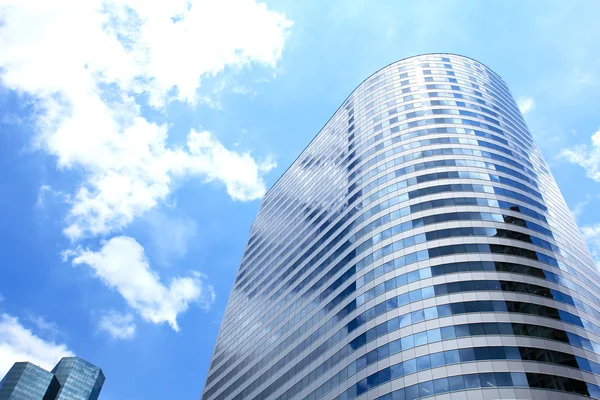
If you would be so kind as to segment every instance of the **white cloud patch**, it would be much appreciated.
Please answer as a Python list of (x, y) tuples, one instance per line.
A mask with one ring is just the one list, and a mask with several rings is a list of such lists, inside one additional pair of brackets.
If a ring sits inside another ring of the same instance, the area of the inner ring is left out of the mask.
[(62, 331), (58, 327), (56, 323), (48, 320), (40, 316), (30, 314), (26, 317), (30, 322), (34, 324), (38, 331), (42, 333), (46, 339), (51, 339), (55, 340), (63, 335)]
[(517, 104), (521, 113), (526, 114), (533, 110), (535, 107), (535, 103), (533, 98), (524, 97), (520, 97), (517, 101)]
[(42, 208), (45, 206), (45, 201), (47, 194), (51, 191), (51, 187), (48, 185), (42, 185), (39, 190), (36, 205), (37, 207)]
[(185, 311), (191, 303), (196, 302), (204, 309), (209, 309), (213, 303), (215, 295), (212, 287), (204, 282), (205, 275), (192, 271), (189, 277), (174, 277), (168, 285), (163, 284), (159, 276), (152, 271), (144, 253), (144, 249), (135, 239), (123, 236), (115, 237), (104, 243), (102, 248), (96, 252), (86, 249), (78, 249), (72, 260), (73, 265), (85, 264), (92, 268), (97, 276), (109, 287), (119, 292), (131, 308), (137, 311), (144, 320), (155, 323), (167, 322), (175, 331), (179, 330), (177, 319), (178, 314)]
[(585, 209), (589, 204), (591, 200), (591, 196), (587, 195), (585, 199), (579, 202), (570, 210), (575, 220), (578, 220), (584, 212)]
[(99, 329), (109, 334), (113, 339), (124, 340), (132, 339), (135, 335), (136, 331), (136, 327), (133, 315), (129, 313), (123, 314), (113, 310), (101, 316), (99, 323)]
[(18, 319), (3, 312), (0, 316), (0, 376), (4, 376), (15, 362), (20, 361), (28, 361), (48, 370), (50, 370), (62, 357), (75, 355), (65, 346), (67, 345), (44, 340), (22, 325)]
[(600, 268), (600, 224), (594, 224), (581, 227), (581, 231), (584, 238), (589, 248), (592, 255), (596, 261), (596, 265)]
[(236, 85), (231, 89), (232, 93), (242, 95), (250, 95), (254, 98), (258, 93), (257, 91), (246, 86), (242, 85)]
[(203, 79), (213, 76), (227, 68), (241, 68), (253, 63), (274, 67), (279, 59), (291, 24), (282, 14), (271, 11), (264, 4), (249, 0), (144, 2), (140, 0), (106, 1), (56, 0), (0, 1), (3, 37), (0, 41), (0, 63), (2, 84), (10, 89), (28, 93), (37, 99), (38, 146), (57, 159), (59, 168), (74, 169), (83, 173), (84, 181), (73, 195), (65, 234), (74, 240), (85, 236), (104, 235), (124, 227), (136, 217), (155, 207), (170, 195), (175, 179), (191, 176), (201, 180), (222, 182), (233, 199), (242, 201), (259, 198), (265, 191), (264, 174), (274, 167), (273, 161), (256, 161), (249, 153), (227, 150), (210, 131), (190, 131), (185, 148), (168, 145), (168, 125), (159, 125), (144, 119), (134, 94), (142, 94), (158, 111), (174, 100), (195, 104), (199, 100), (196, 93)]
[(559, 153), (559, 158), (564, 159), (571, 163), (581, 166), (586, 172), (586, 176), (597, 182), (600, 182), (600, 128), (591, 136), (591, 145), (580, 145), (570, 148), (564, 149)]
[(48, 197), (49, 198), (59, 199), (64, 202), (69, 200), (69, 196), (64, 193), (60, 191), (55, 190), (49, 185), (42, 185), (39, 190), (36, 203), (36, 207), (41, 209), (45, 208)]
[(575, 69), (572, 74), (571, 78), (572, 82), (578, 85), (587, 86), (594, 86), (598, 84), (598, 79), (596, 74), (580, 70), (581, 69)]

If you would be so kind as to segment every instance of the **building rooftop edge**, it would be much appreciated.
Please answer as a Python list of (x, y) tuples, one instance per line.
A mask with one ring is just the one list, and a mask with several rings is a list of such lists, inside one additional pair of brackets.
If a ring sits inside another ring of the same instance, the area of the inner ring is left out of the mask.
[(344, 105), (346, 102), (362, 84), (366, 82), (372, 77), (378, 73), (394, 64), (413, 58), (431, 55), (450, 55), (465, 58), (474, 61), (483, 65), (491, 72), (504, 82), (500, 75), (488, 66), (480, 61), (468, 56), (457, 53), (443, 52), (430, 52), (428, 53), (421, 53), (402, 58), (389, 63), (375, 71), (364, 79), (358, 84), (355, 87), (345, 99), (341, 103), (339, 107), (335, 110), (331, 116), (323, 125), (305, 147), (301, 151), (298, 155), (281, 174), (277, 180), (270, 186), (262, 197), (261, 202), (277, 184), (294, 163), (300, 158), (319, 134)]

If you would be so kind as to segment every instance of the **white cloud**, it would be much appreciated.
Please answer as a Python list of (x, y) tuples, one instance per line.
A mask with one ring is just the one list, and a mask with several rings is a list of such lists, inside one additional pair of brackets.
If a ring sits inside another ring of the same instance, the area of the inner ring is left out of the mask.
[(235, 85), (231, 90), (232, 93), (242, 95), (250, 95), (254, 98), (258, 93), (257, 91), (246, 86), (242, 85)]
[(49, 321), (42, 317), (30, 314), (26, 318), (32, 323), (33, 323), (39, 332), (43, 333), (44, 337), (47, 339), (51, 338), (51, 339), (55, 340), (63, 335), (62, 331), (60, 330), (55, 322)]
[(85, 264), (92, 268), (97, 276), (109, 287), (117, 290), (128, 303), (130, 307), (137, 311), (144, 320), (155, 323), (167, 322), (174, 330), (178, 331), (177, 317), (179, 313), (184, 312), (192, 302), (198, 302), (203, 309), (209, 309), (215, 298), (214, 289), (203, 281), (206, 276), (193, 271), (189, 277), (174, 277), (168, 286), (164, 285), (157, 274), (151, 270), (150, 266), (145, 256), (143, 247), (133, 238), (120, 236), (103, 243), (103, 247), (97, 252), (79, 248), (71, 262), (75, 265)]
[(531, 111), (535, 108), (535, 103), (533, 98), (521, 97), (516, 101), (520, 110), (523, 114), (525, 114)]
[(576, 164), (584, 168), (586, 172), (586, 176), (597, 182), (600, 182), (600, 128), (591, 136), (591, 146), (587, 145), (579, 145), (572, 148), (563, 149), (560, 153), (558, 157), (566, 160), (571, 163)]
[(39, 190), (36, 205), (37, 207), (42, 208), (45, 206), (45, 199), (48, 192), (51, 191), (51, 187), (48, 185), (42, 185)]
[(49, 185), (42, 185), (39, 190), (37, 198), (36, 207), (41, 209), (45, 208), (47, 198), (51, 195), (52, 197), (60, 199), (62, 201), (69, 201), (69, 196), (60, 191), (55, 190)]
[(588, 194), (585, 199), (577, 203), (571, 210), (571, 212), (575, 220), (576, 220), (583, 214), (585, 209), (589, 204), (591, 200), (591, 196)]
[(594, 224), (581, 227), (581, 231), (584, 238), (589, 248), (592, 255), (596, 261), (596, 265), (600, 268), (600, 224)]
[(132, 314), (122, 314), (113, 310), (112, 310), (100, 317), (99, 324), (99, 329), (106, 332), (114, 339), (124, 340), (131, 339), (135, 336), (136, 326), (133, 320), (134, 318)]
[(28, 361), (48, 370), (50, 370), (62, 357), (75, 355), (65, 346), (67, 345), (44, 340), (22, 325), (16, 317), (4, 313), (0, 315), (0, 376), (4, 376), (14, 362), (21, 361)]
[(65, 234), (73, 240), (86, 236), (104, 235), (124, 227), (135, 218), (166, 200), (171, 192), (175, 179), (191, 176), (206, 181), (222, 182), (233, 199), (244, 201), (259, 198), (265, 191), (264, 174), (274, 167), (273, 161), (258, 162), (249, 153), (228, 150), (209, 132), (190, 131), (185, 148), (168, 145), (168, 124), (159, 125), (144, 119), (134, 94), (141, 94), (160, 112), (173, 99), (194, 104), (199, 100), (196, 93), (203, 80), (229, 68), (241, 68), (255, 62), (273, 68), (279, 59), (291, 24), (284, 16), (253, 0), (242, 0), (145, 2), (140, 0), (109, 1), (45, 0), (0, 1), (3, 36), (0, 42), (0, 63), (2, 84), (10, 89), (28, 93), (37, 99), (37, 146), (57, 159), (58, 167), (82, 172), (84, 180), (72, 197)]
[(596, 75), (592, 73), (583, 71), (579, 69), (575, 69), (572, 74), (571, 78), (572, 82), (578, 85), (587, 86), (594, 86), (598, 83), (598, 79)]

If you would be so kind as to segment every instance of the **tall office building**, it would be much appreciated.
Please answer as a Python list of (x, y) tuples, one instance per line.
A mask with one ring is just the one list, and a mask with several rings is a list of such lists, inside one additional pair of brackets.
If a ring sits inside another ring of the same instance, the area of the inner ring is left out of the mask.
[(0, 383), (0, 400), (54, 400), (61, 386), (53, 374), (38, 366), (29, 362), (16, 362), (11, 368)]
[(0, 400), (97, 400), (105, 380), (104, 374), (101, 369), (78, 357), (63, 357), (51, 372), (29, 362), (16, 362), (0, 383)]
[(571, 214), (505, 83), (489, 68), (469, 58), (447, 54), (429, 54), (403, 59), (378, 71), (358, 86), (293, 164), (265, 195), (252, 229), (224, 317), (204, 389), (203, 400), (275, 399), (358, 399), (407, 400), (434, 396), (438, 399), (576, 399), (585, 396), (600, 397), (600, 277)]
[(97, 400), (104, 382), (105, 378), (102, 370), (94, 365), (78, 357), (63, 357), (53, 369), (52, 372), (56, 377), (61, 387), (55, 400), (77, 400), (81, 399), (90, 400)]

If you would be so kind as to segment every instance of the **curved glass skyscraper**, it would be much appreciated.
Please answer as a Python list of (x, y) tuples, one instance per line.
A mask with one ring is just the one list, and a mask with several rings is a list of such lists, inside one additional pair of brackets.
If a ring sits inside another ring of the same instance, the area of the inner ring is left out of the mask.
[(437, 399), (573, 399), (585, 396), (600, 397), (600, 277), (564, 200), (505, 83), (491, 70), (473, 59), (449, 54), (432, 54), (407, 58), (385, 67), (360, 84), (264, 198), (252, 229), (222, 324), (204, 390), (203, 400), (260, 399), (359, 399), (406, 400), (433, 396)]

